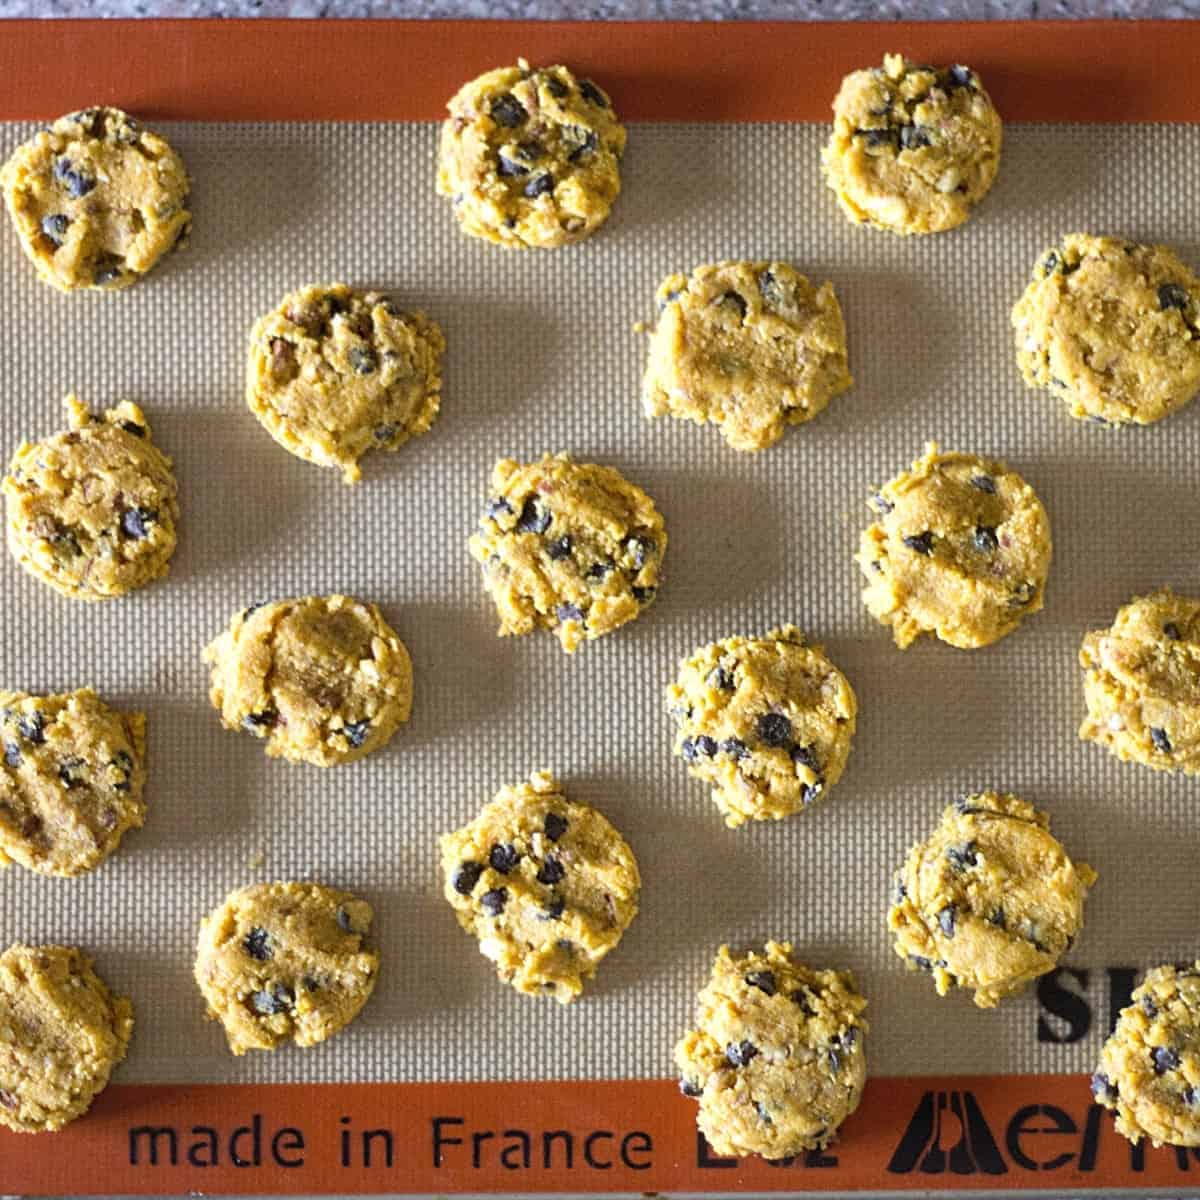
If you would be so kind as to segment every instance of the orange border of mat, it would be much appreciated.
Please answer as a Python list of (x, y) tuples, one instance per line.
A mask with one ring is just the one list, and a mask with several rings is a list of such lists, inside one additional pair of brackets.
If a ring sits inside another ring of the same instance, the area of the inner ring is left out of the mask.
[(980, 72), (1002, 115), (1011, 121), (1108, 123), (1200, 121), (1200, 22), (748, 23), (615, 22), (607, 23), (232, 20), (4, 21), (0, 27), (0, 119), (44, 119), (96, 102), (117, 104), (155, 120), (440, 120), (447, 98), (472, 75), (521, 55), (535, 63), (566, 61), (579, 73), (595, 75), (614, 96), (622, 117), (635, 121), (824, 121), (842, 74), (896, 49), (930, 62), (967, 61)]
[[(830, 1191), (855, 1190), (1180, 1188), (1200, 1185), (1200, 1152), (1136, 1150), (1114, 1133), (1110, 1117), (1091, 1102), (1085, 1076), (871, 1079), (861, 1106), (832, 1150), (789, 1164), (703, 1160), (694, 1125), (694, 1106), (667, 1080), (520, 1083), (111, 1086), (84, 1119), (53, 1135), (29, 1136), (0, 1131), (0, 1192), (99, 1194), (397, 1192)], [(152, 120), (438, 120), (446, 100), (465, 78), (521, 54), (535, 62), (563, 61), (604, 83), (629, 121), (824, 121), (841, 75), (894, 49), (926, 62), (967, 61), (979, 71), (1007, 121), (1099, 123), (1200, 122), (1200, 22), (1118, 22), (764, 24), (278, 21), (0, 21), (0, 120), (42, 119), (98, 102), (117, 104)], [(519, 1138), (503, 1162), (504, 1129), (570, 1131), (576, 1156), (574, 1169), (523, 1167)], [(130, 1131), (144, 1125), (178, 1129), (179, 1165), (130, 1164)], [(471, 1166), (470, 1140), (448, 1147), (440, 1165), (431, 1154), (431, 1123), (439, 1116), (463, 1121), (446, 1131), (495, 1130), (479, 1147), (495, 1164), (487, 1173)], [(342, 1165), (341, 1136), (386, 1128), (393, 1136), (393, 1166)], [(195, 1127), (212, 1127), (224, 1141), (220, 1165), (205, 1165), (207, 1140)], [(228, 1138), (252, 1161), (257, 1113), (262, 1163), (231, 1161)], [(636, 1138), (628, 1144), (630, 1165), (620, 1163), (620, 1141), (638, 1131), (651, 1138), (652, 1152)], [(302, 1130), (304, 1150), (280, 1128)]]
[(87, 1117), (51, 1136), (0, 1133), (0, 1188), (21, 1194), (245, 1194), (553, 1192), (582, 1195), (608, 1192), (659, 1193), (979, 1190), (1050, 1191), (1103, 1188), (1184, 1189), (1200, 1184), (1200, 1151), (1134, 1148), (1114, 1131), (1111, 1115), (1092, 1102), (1085, 1076), (1027, 1076), (871, 1079), (859, 1110), (845, 1124), (835, 1145), (788, 1162), (715, 1157), (696, 1135), (694, 1102), (681, 1096), (673, 1080), (589, 1081), (584, 1090), (570, 1082), (403, 1084), (112, 1086), (100, 1097)]

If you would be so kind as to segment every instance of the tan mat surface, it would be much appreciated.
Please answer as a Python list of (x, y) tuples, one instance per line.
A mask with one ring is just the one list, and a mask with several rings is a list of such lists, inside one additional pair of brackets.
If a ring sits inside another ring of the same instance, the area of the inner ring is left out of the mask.
[[(149, 820), (105, 867), (78, 881), (39, 878), (17, 866), (0, 873), (0, 940), (73, 940), (94, 950), (103, 974), (135, 999), (138, 1026), (121, 1082), (663, 1076), (717, 944), (788, 937), (813, 961), (854, 967), (870, 1000), (872, 1074), (1090, 1070), (1104, 1032), (1106, 969), (1196, 954), (1195, 817), (1200, 784), (1120, 764), (1074, 737), (1082, 711), (1077, 644), (1132, 594), (1164, 584), (1200, 593), (1195, 487), (1200, 468), (1200, 406), (1147, 430), (1114, 434), (1070, 421), (1058, 402), (1021, 384), (1007, 317), (1039, 250), (1076, 227), (1171, 243), (1198, 265), (1200, 130), (1180, 127), (1009, 127), (999, 184), (972, 224), (953, 234), (908, 241), (849, 227), (818, 175), (821, 126), (633, 126), (622, 195), (609, 227), (587, 245), (553, 253), (510, 253), (464, 239), (433, 189), (434, 126), (164, 126), (195, 175), (192, 245), (130, 293), (61, 297), (35, 281), (7, 226), (0, 237), (3, 451), (62, 427), (61, 396), (72, 388), (97, 409), (125, 396), (142, 404), (181, 481), (182, 536), (169, 582), (103, 607), (67, 602), (0, 561), (0, 683), (32, 691), (94, 687), (149, 714)], [(985, 1014), (902, 969), (883, 927), (892, 870), (953, 797), (984, 785), (1013, 789), (1048, 809), (1067, 848), (1101, 872), (1071, 964), (1087, 969), (1098, 1016), (1088, 1037), (1070, 1046), (1039, 1043), (1032, 994)], [(643, 866), (643, 911), (582, 1001), (565, 1009), (500, 986), (439, 895), (435, 835), (468, 819), (496, 788), (538, 767), (551, 768), (625, 831)], [(667, 271), (731, 256), (787, 257), (816, 280), (833, 279), (846, 315), (855, 388), (760, 456), (736, 455), (714, 430), (642, 418), (638, 395), (645, 341), (631, 332)], [(917, 456), (926, 438), (1005, 458), (1033, 483), (1049, 510), (1056, 548), (1045, 611), (997, 647), (969, 653), (923, 643), (902, 654), (862, 608), (853, 556), (869, 490)], [(386, 288), (440, 320), (449, 342), (443, 412), (432, 433), (391, 456), (368, 456), (358, 488), (284, 453), (242, 404), (244, 346), (252, 321), (295, 285), (339, 279)], [(667, 586), (642, 620), (568, 658), (549, 635), (501, 641), (466, 544), (483, 504), (493, 459), (561, 449), (617, 466), (656, 497), (668, 524)], [(661, 689), (696, 643), (792, 620), (826, 645), (859, 693), (860, 727), (847, 772), (825, 805), (785, 823), (728, 832), (702, 786), (673, 757)], [(379, 602), (412, 651), (416, 674), (415, 716), (383, 753), (331, 772), (264, 759), (256, 741), (224, 732), (209, 705), (201, 649), (237, 609), (253, 601), (338, 589)], [(190, 978), (197, 923), (234, 885), (305, 876), (360, 891), (375, 904), (384, 969), (374, 999), (348, 1033), (317, 1049), (231, 1059)], [(4, 126), (5, 147), (29, 130)]]

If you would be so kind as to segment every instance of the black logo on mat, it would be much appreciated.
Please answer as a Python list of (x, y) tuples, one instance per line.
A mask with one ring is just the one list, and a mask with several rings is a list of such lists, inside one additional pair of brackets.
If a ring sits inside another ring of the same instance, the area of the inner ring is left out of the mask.
[(949, 1173), (960, 1175), (976, 1174), (1003, 1175), (1008, 1169), (975, 1096), (969, 1091), (956, 1091), (924, 1093), (887, 1167), (890, 1173), (907, 1174), (914, 1171), (930, 1175)]

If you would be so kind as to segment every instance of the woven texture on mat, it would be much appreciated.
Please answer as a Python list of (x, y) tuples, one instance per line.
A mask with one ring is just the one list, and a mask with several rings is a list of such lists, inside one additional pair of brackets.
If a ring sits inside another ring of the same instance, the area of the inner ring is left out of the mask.
[[(181, 481), (182, 535), (168, 582), (98, 607), (61, 599), (2, 559), (2, 684), (35, 692), (85, 686), (149, 714), (149, 819), (100, 870), (77, 880), (43, 879), (17, 866), (0, 873), (0, 940), (60, 940), (90, 947), (107, 979), (134, 998), (138, 1023), (122, 1082), (664, 1076), (717, 945), (789, 938), (810, 961), (853, 967), (870, 1001), (869, 1067), (874, 1074), (1090, 1070), (1107, 1022), (1105, 969), (1195, 956), (1194, 822), (1200, 783), (1122, 764), (1075, 738), (1082, 707), (1077, 645), (1131, 595), (1164, 584), (1200, 593), (1195, 481), (1200, 465), (1200, 405), (1150, 429), (1113, 433), (1069, 420), (1060, 403), (1020, 382), (1007, 315), (1041, 249), (1074, 228), (1168, 242), (1200, 264), (1200, 208), (1180, 182), (1200, 178), (1200, 128), (1010, 127), (998, 185), (973, 222), (955, 233), (908, 241), (848, 226), (819, 177), (820, 127), (633, 126), (622, 194), (609, 227), (585, 245), (551, 253), (505, 251), (464, 238), (433, 188), (434, 126), (166, 126), (193, 173), (195, 226), (190, 247), (129, 293), (62, 297), (35, 281), (7, 226), (0, 242), (3, 453), (64, 426), (60, 399), (71, 388), (96, 409), (127, 396), (143, 406)], [(1068, 1046), (1039, 1042), (1032, 994), (979, 1013), (962, 993), (943, 1000), (893, 955), (884, 924), (892, 871), (958, 793), (987, 786), (1011, 789), (1048, 809), (1068, 850), (1101, 872), (1071, 964), (1087, 970), (1097, 1017), (1087, 1038)], [(469, 819), (498, 786), (551, 767), (575, 797), (600, 807), (629, 838), (644, 872), (643, 910), (582, 1000), (566, 1009), (501, 987), (440, 896), (436, 835)], [(734, 453), (714, 429), (642, 417), (638, 390), (646, 344), (630, 330), (669, 270), (736, 256), (790, 259), (815, 280), (833, 279), (847, 318), (854, 387), (816, 420), (755, 457)], [(1045, 610), (996, 647), (970, 653), (923, 641), (903, 654), (863, 610), (854, 553), (869, 491), (915, 458), (928, 438), (1008, 460), (1036, 487), (1050, 514), (1056, 548)], [(392, 455), (369, 455), (359, 487), (284, 453), (242, 403), (246, 337), (255, 318), (298, 284), (339, 280), (385, 288), (437, 318), (448, 337), (443, 412), (431, 433)], [(656, 498), (668, 524), (667, 585), (641, 620), (567, 658), (549, 634), (503, 641), (466, 545), (485, 500), (492, 461), (558, 450), (617, 466)], [(824, 643), (857, 689), (861, 719), (847, 773), (825, 803), (798, 818), (729, 832), (704, 790), (672, 756), (662, 688), (696, 644), (788, 621)], [(199, 652), (236, 610), (256, 600), (338, 590), (377, 601), (411, 649), (416, 677), (415, 715), (383, 752), (331, 771), (267, 760), (256, 741), (220, 729)], [(198, 921), (233, 887), (273, 878), (313, 878), (362, 893), (375, 905), (383, 966), (376, 994), (352, 1028), (320, 1048), (231, 1058), (190, 977)], [(31, 131), (5, 127), (6, 146)]]

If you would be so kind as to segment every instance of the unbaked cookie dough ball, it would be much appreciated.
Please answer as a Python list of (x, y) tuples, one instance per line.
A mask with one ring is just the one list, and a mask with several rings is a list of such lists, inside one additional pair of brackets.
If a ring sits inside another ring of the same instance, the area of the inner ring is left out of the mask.
[(653, 331), (642, 390), (644, 408), (649, 418), (667, 414), (699, 424), (714, 423), (735, 450), (758, 451), (777, 443), (789, 425), (799, 425), (818, 415), (834, 397), (851, 387), (843, 316), (830, 282), (817, 288), (787, 263), (761, 261), (729, 261), (695, 268), (691, 275), (673, 274), (657, 289), (658, 323)]
[(207, 1016), (222, 1023), (231, 1053), (242, 1056), (249, 1049), (272, 1050), (289, 1041), (304, 1048), (322, 1042), (352, 1022), (373, 992), (379, 969), (379, 953), (366, 944), (373, 918), (372, 906), (351, 894), (311, 882), (279, 882), (251, 886), (234, 892), (202, 922), (193, 976), (208, 1006)]
[(320, 466), (339, 469), (348, 484), (361, 479), (359, 459), (371, 449), (393, 450), (430, 429), (439, 412), (441, 387), (440, 360), (446, 344), (439, 326), (420, 312), (402, 312), (387, 296), (339, 284), (306, 286), (284, 297), (275, 310), (258, 320), (251, 334), (247, 386), (247, 405), (272, 437), (293, 455)]
[(139, 407), (126, 400), (100, 417), (92, 414), (71, 394), (65, 400), (69, 429), (34, 443), (21, 443), (2, 483), (6, 504), (8, 549), (24, 569), (65, 596), (92, 601), (120, 597), (166, 575), (176, 544), (176, 528), (179, 518), (178, 491), (171, 460), (152, 443), (148, 422)]
[(751, 820), (777, 820), (809, 807), (838, 782), (847, 761), (855, 729), (857, 706), (852, 686), (816, 644), (810, 642), (795, 626), (786, 626), (759, 637), (735, 636), (700, 648), (680, 664), (678, 679), (666, 689), (666, 706), (678, 725), (673, 750), (687, 764), (690, 775), (713, 786), (712, 796), (730, 828)]
[(1200, 774), (1200, 601), (1176, 595), (1166, 588), (1136, 599), (1119, 609), (1111, 627), (1087, 633), (1080, 651), (1087, 714), (1078, 735), (1104, 747), (1121, 760), (1139, 763), (1158, 770)]
[(112, 1070), (124, 1059), (133, 1028), (133, 1008), (128, 999), (114, 995), (93, 968), (91, 959), (77, 948), (58, 945), (35, 946), (14, 943), (0, 957), (0, 1124), (20, 1134), (57, 1130), (86, 1113), (96, 1096), (107, 1086)]
[(637, 912), (641, 878), (633, 853), (621, 834), (596, 809), (569, 799), (550, 772), (534, 772), (526, 783), (503, 787), (471, 823), (440, 838), (445, 895), (463, 929), (478, 939), (480, 952), (495, 964), (498, 977), (523, 994), (550, 996), (564, 1004), (576, 999), (600, 962), (618, 943)]
[(1116, 1113), (1115, 1130), (1136, 1144), (1146, 1137), (1155, 1145), (1200, 1146), (1200, 961), (1193, 966), (1164, 965), (1151, 969), (1133, 992), (1130, 1005), (1121, 1010), (1115, 1028), (1103, 1047), (1100, 1063), (1090, 1082), (1095, 1101)]
[(540, 461), (524, 464), (505, 458), (493, 470), (490, 496), (477, 533), (470, 538), (469, 551), (482, 567), (484, 584), (495, 603), (500, 620), (500, 636), (523, 635), (542, 627), (554, 632), (566, 652), (574, 652), (583, 641), (603, 636), (640, 615), (656, 598), (667, 541), (664, 522), (650, 496), (611, 467), (574, 462), (567, 454), (545, 455)]
[(786, 1158), (826, 1146), (860, 1102), (866, 1076), (864, 1037), (868, 1027), (861, 1014), (867, 1005), (848, 972), (812, 969), (793, 958), (791, 944), (768, 941), (763, 951), (736, 957), (723, 945), (717, 954), (710, 981), (697, 996), (696, 1028), (687, 1032), (674, 1049), (683, 1094), (698, 1099), (697, 1125), (716, 1154), (732, 1156), (760, 1155), (768, 1159)]
[(1002, 138), (1001, 121), (977, 74), (962, 64), (939, 68), (915, 65), (897, 54), (887, 54), (882, 67), (855, 71), (844, 79), (834, 103), (834, 129), (822, 155), (825, 177), (849, 220), (900, 234), (922, 234), (949, 230), (963, 223), (991, 188), (998, 170)]
[(465, 233), (509, 247), (553, 248), (588, 237), (604, 223), (620, 190), (620, 163), (627, 137), (606, 93), (589, 79), (578, 80), (564, 65), (533, 69), (522, 59), (517, 66), (495, 69), (464, 85), (448, 104), (449, 116), (442, 128), (436, 191), (454, 201), (454, 211)]
[(1098, 876), (1086, 863), (1075, 864), (1049, 830), (1049, 817), (1015, 795), (988, 791), (966, 797), (944, 811), (941, 824), (927, 840), (913, 847), (895, 880), (895, 899), (887, 920), (895, 938), (895, 950), (910, 966), (931, 972), (939, 995), (945, 995), (953, 984), (974, 991), (975, 1004), (986, 1009), (1054, 968), (1082, 930), (1084, 898)]
[(245, 731), (264, 741), (267, 755), (327, 767), (356, 760), (385, 745), (410, 715), (413, 689), (411, 660), (406, 647), (375, 605), (337, 594), (253, 605), (234, 615), (229, 627), (204, 650), (204, 661), (211, 666), (210, 698), (226, 729)]
[(0, 767), (0, 865), (11, 861), (47, 875), (72, 876), (91, 870), (115, 851), (127, 829), (142, 827), (146, 812), (143, 791), (145, 776), (145, 716), (138, 712), (120, 712), (105, 704), (90, 688), (71, 693), (40, 696), (17, 692), (0, 692), (0, 731), (4, 761)]
[(165, 253), (182, 241), (190, 228), (191, 214), (187, 209), (189, 180), (181, 158), (162, 137), (143, 129), (129, 115), (112, 107), (92, 107), (66, 115), (17, 149), (0, 171), (0, 185), (23, 248), (42, 280), (63, 291), (91, 288), (113, 290), (130, 286), (152, 269)]
[(924, 456), (881, 488), (868, 502), (878, 520), (863, 532), (856, 559), (867, 581), (862, 600), (879, 623), (891, 626), (896, 645), (903, 649), (926, 632), (963, 650), (989, 645), (1015, 630), (1024, 618), (1040, 610), (1052, 552), (1049, 522), (1041, 502), (1025, 480), (1002, 463), (963, 453), (940, 453), (936, 443), (929, 442)]
[(1012, 311), (1018, 364), (1028, 385), (1046, 389), (1067, 404), (1073, 417), (1108, 425), (1152, 424), (1185, 405), (1200, 391), (1200, 279), (1167, 247), (1078, 233), (1065, 236), (1060, 245), (1045, 252), (1034, 267), (1032, 280)]

